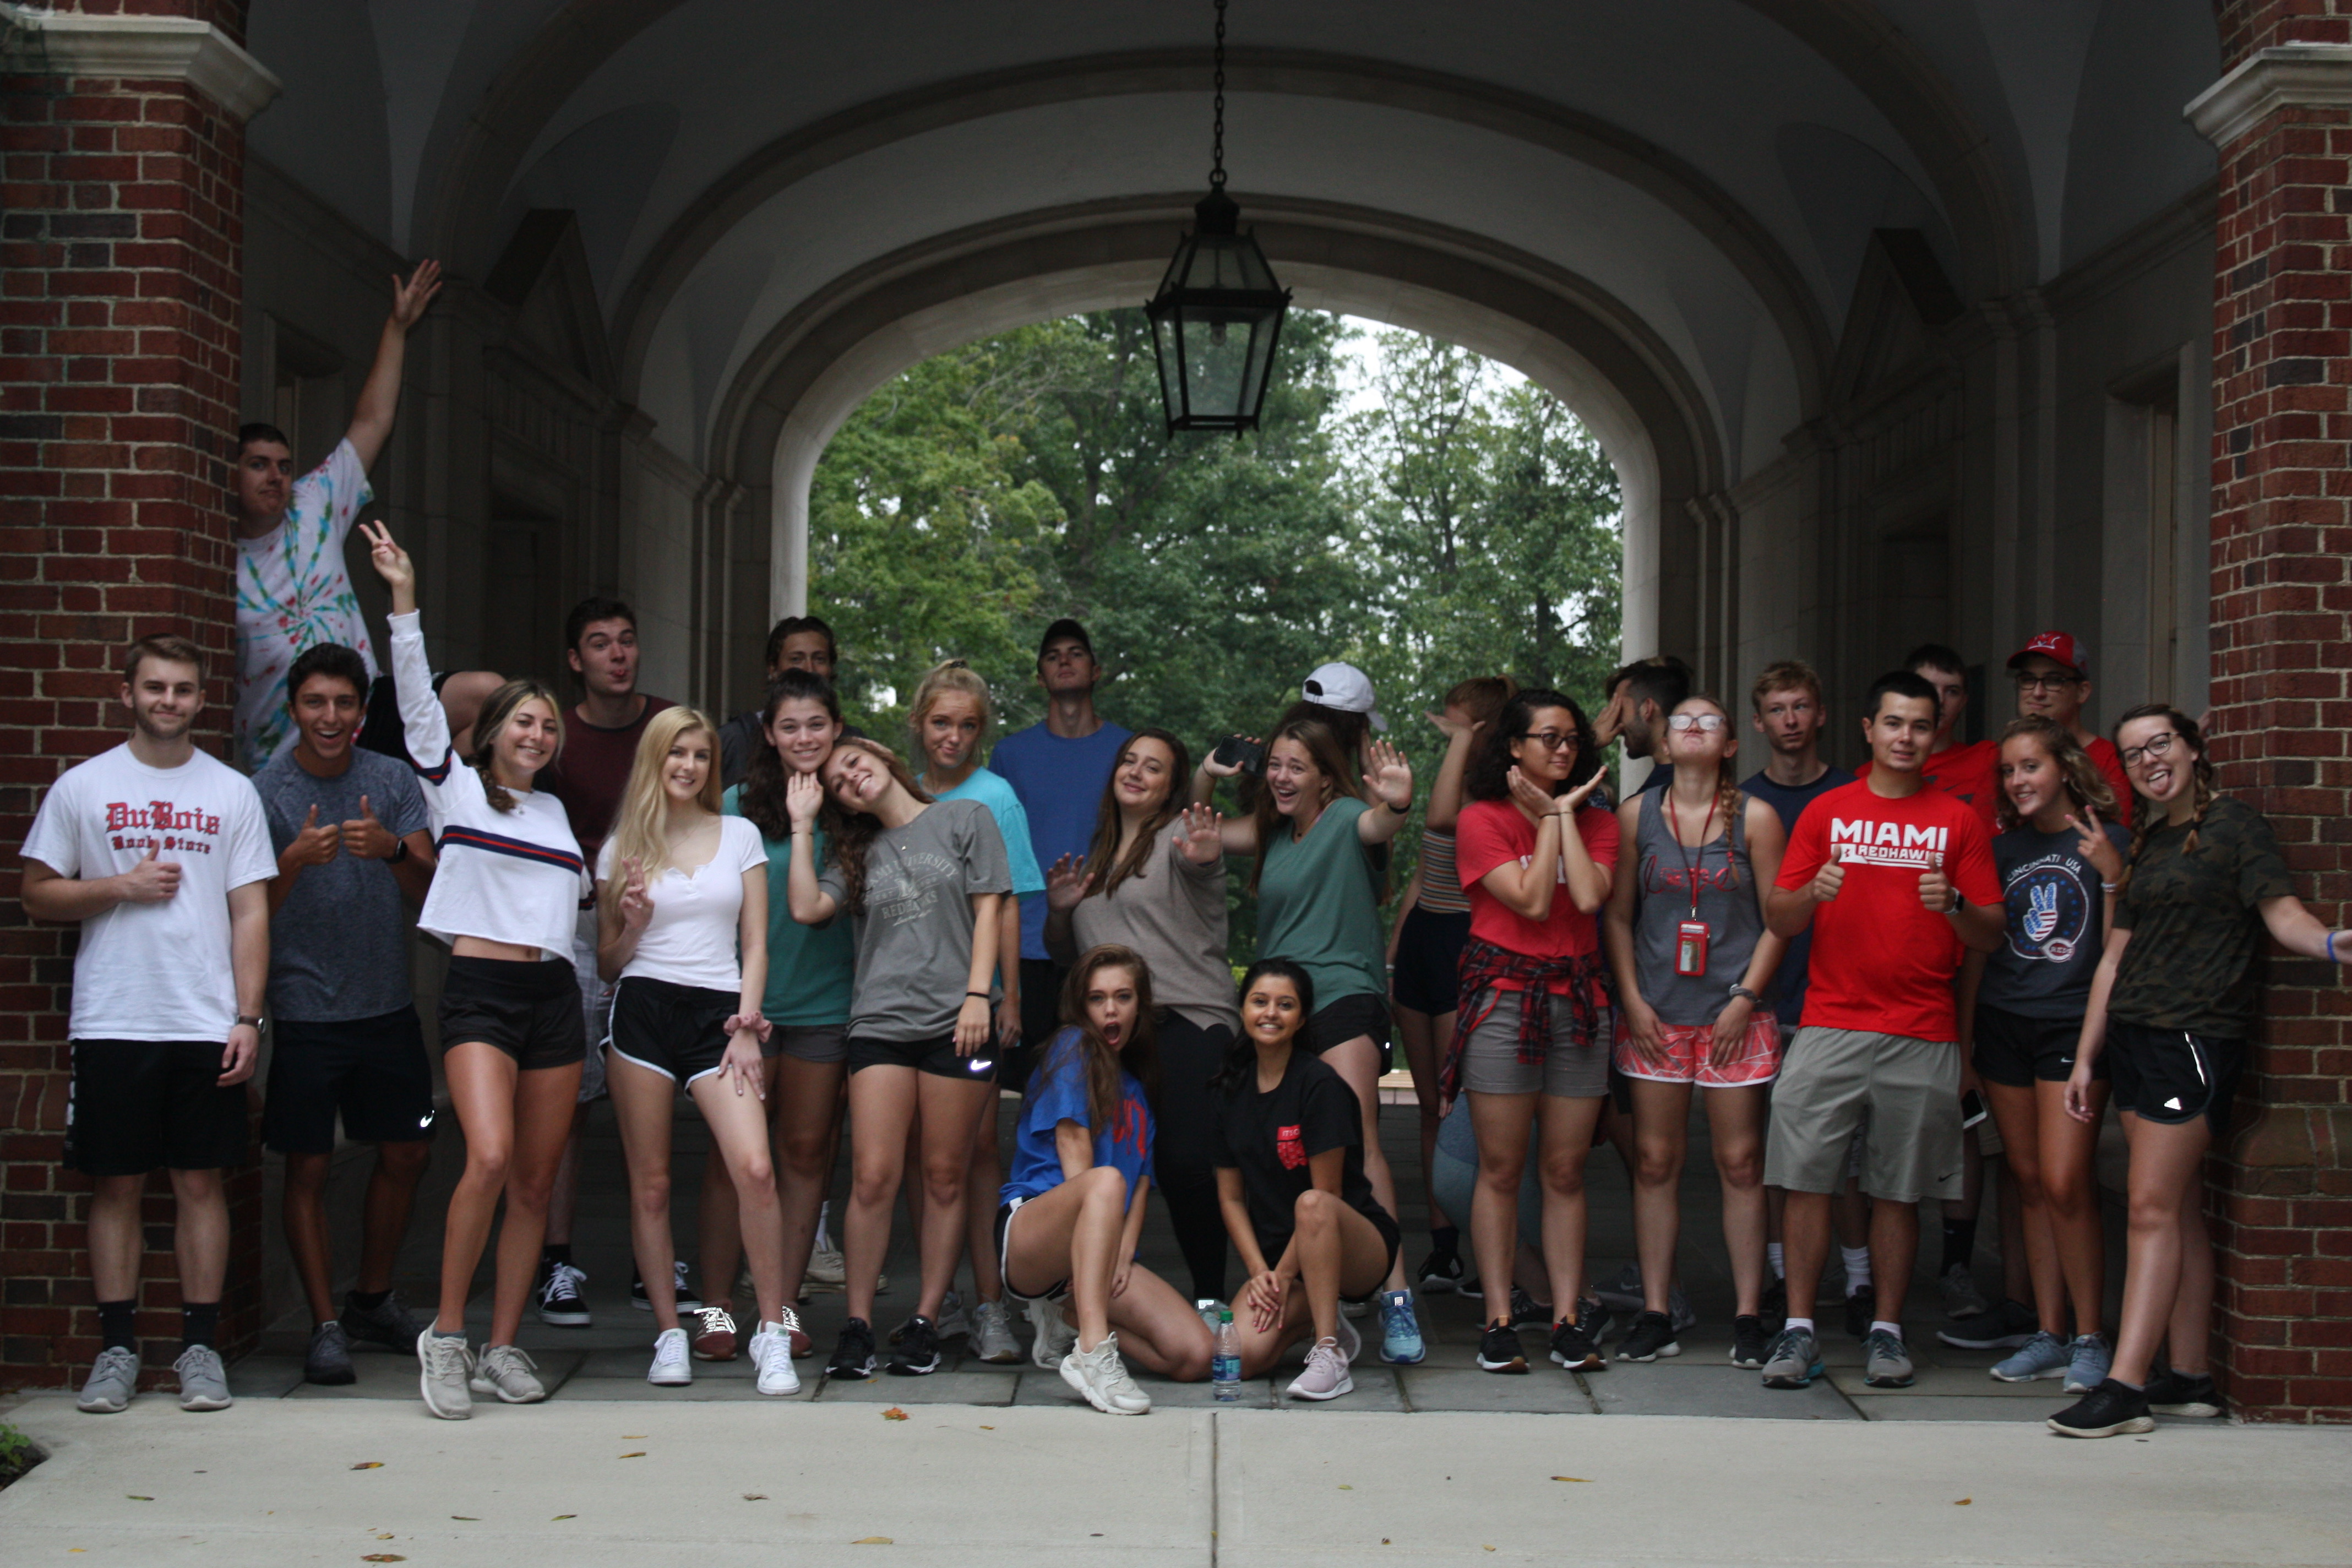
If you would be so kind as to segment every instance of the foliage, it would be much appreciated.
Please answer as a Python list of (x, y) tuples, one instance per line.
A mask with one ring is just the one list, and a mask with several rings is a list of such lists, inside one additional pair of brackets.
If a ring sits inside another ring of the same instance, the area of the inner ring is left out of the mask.
[(48, 1456), (24, 1433), (8, 1423), (0, 1422), (0, 1489), (4, 1489), (44, 1460)]

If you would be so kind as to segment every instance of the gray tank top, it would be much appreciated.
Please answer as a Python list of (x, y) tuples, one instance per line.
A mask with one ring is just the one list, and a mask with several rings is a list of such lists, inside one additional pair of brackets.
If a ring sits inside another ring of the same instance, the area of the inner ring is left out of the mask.
[[(1664, 809), (1667, 790), (1643, 791), (1635, 845), (1635, 874), (1642, 878), (1633, 936), (1641, 993), (1664, 1023), (1686, 1026), (1711, 1024), (1728, 1000), (1728, 988), (1743, 977), (1763, 928), (1755, 879), (1744, 836), (1744, 809), (1735, 815), (1727, 828), (1696, 848), (1681, 846), (1667, 825)], [(1686, 977), (1675, 970), (1678, 927), (1695, 918), (1710, 927), (1706, 973)], [(1694, 915), (1693, 872), (1697, 887)]]

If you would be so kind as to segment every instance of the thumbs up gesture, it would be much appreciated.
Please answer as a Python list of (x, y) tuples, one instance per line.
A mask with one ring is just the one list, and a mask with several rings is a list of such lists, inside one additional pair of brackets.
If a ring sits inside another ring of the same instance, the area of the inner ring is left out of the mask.
[(341, 822), (340, 830), (342, 848), (358, 858), (387, 859), (396, 848), (397, 839), (373, 813), (368, 795), (362, 794), (360, 804), (361, 816)]
[(314, 804), (310, 809), (306, 821), (287, 851), (287, 858), (290, 863), (299, 866), (322, 866), (331, 861), (341, 850), (343, 837), (341, 829), (332, 824), (320, 825), (319, 807)]
[(175, 895), (181, 873), (179, 862), (161, 862), (159, 847), (151, 847), (147, 856), (122, 877), (126, 902), (157, 902), (168, 900)]

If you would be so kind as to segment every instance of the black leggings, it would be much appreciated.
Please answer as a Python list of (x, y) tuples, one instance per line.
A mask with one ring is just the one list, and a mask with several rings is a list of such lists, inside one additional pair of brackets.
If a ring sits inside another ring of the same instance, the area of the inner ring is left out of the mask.
[(1161, 1010), (1156, 1018), (1161, 1083), (1153, 1163), (1177, 1241), (1191, 1276), (1193, 1298), (1224, 1300), (1228, 1240), (1219, 1203), (1214, 1158), (1219, 1103), (1208, 1082), (1220, 1069), (1234, 1036), (1223, 1024), (1205, 1030), (1172, 1010)]

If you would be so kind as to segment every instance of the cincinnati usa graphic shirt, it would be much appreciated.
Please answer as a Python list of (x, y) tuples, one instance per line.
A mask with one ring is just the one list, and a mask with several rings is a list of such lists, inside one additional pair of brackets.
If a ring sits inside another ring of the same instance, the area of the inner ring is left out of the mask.
[[(2105, 897), (2099, 871), (2078, 851), (2082, 836), (2073, 828), (2042, 834), (2028, 824), (1996, 837), (1992, 847), (2003, 887), (2007, 934), (2003, 946), (1989, 956), (1979, 1002), (2021, 1016), (2055, 1019), (2081, 1017), (2103, 949), (2102, 919)], [(2103, 828), (2120, 854), (2127, 853), (2130, 835), (2111, 823)]]

